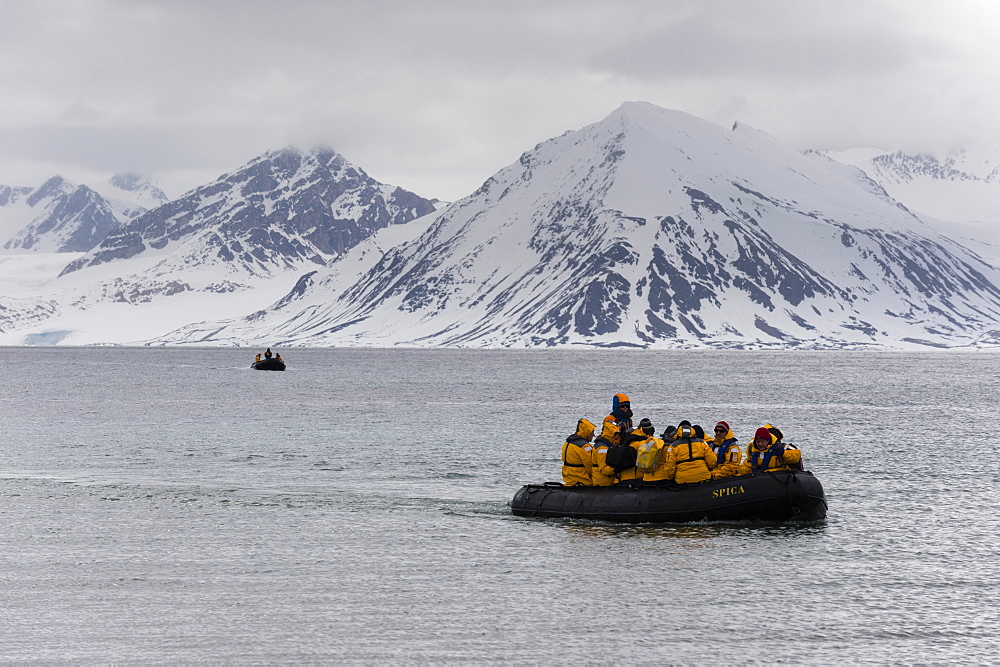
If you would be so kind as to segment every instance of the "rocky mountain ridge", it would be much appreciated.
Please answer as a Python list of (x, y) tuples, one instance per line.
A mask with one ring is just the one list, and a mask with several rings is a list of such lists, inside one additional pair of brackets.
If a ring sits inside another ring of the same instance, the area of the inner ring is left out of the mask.
[(434, 203), (397, 187), (380, 184), (331, 149), (317, 149), (309, 153), (291, 149), (268, 152), (237, 170), (135, 218), (106, 237), (101, 244), (67, 266), (61, 276), (111, 262), (146, 256), (156, 263), (146, 274), (162, 276), (193, 269), (205, 270), (220, 267), (233, 276), (267, 277), (311, 265), (320, 266), (357, 244), (379, 228), (404, 223), (434, 210)]
[[(434, 209), (436, 203), (394, 186), (379, 183), (328, 148), (306, 153), (293, 148), (268, 153), (202, 187), (138, 215), (107, 234), (94, 248), (68, 257), (60, 272), (45, 284), (32, 284), (29, 298), (11, 297), (0, 303), (0, 339), (5, 332), (28, 331), (8, 336), (14, 340), (41, 340), (72, 344), (93, 341), (92, 334), (78, 329), (78, 321), (90, 328), (112, 318), (128, 324), (109, 334), (111, 341), (135, 340), (137, 336), (150, 336), (199, 318), (191, 313), (202, 312), (227, 316), (269, 303), (293, 285), (299, 273), (325, 264), (380, 229), (404, 224)], [(143, 186), (143, 181), (119, 180), (118, 186)], [(10, 260), (0, 256), (0, 279), (5, 263), (16, 271)], [(150, 331), (155, 322), (174, 322)], [(123, 315), (99, 317), (97, 313), (127, 313)], [(24, 192), (11, 190), (10, 198), (23, 196)]]
[(145, 177), (137, 174), (119, 174), (96, 187), (75, 184), (58, 175), (52, 177), (36, 188), (26, 187), (0, 186), (0, 236), (5, 237), (3, 249), (10, 252), (66, 253), (85, 252), (100, 243), (109, 232), (118, 228), (130, 218), (166, 201), (167, 196)]
[(9, 188), (5, 199), (6, 217), (18, 217), (29, 221), (2, 245), (7, 251), (53, 252), (80, 252), (88, 249), (100, 241), (106, 234), (120, 225), (121, 221), (107, 201), (88, 186), (71, 184), (60, 176), (54, 176), (35, 189)]
[[(816, 152), (802, 155), (772, 137), (739, 123), (728, 130), (686, 114), (643, 103), (627, 103), (600, 122), (543, 142), (488, 179), (475, 193), (435, 212), (436, 202), (376, 181), (331, 149), (272, 151), (200, 188), (134, 217), (69, 263), (52, 283), (29, 298), (4, 300), (0, 323), (0, 340), (124, 342), (149, 344), (472, 347), (833, 348), (991, 347), (1000, 344), (1000, 278), (996, 267), (946, 235), (865, 170)], [(83, 338), (76, 322), (92, 328), (111, 312), (129, 312), (132, 323), (155, 320), (163, 328), (139, 339), (153, 325)], [(909, 162), (914, 180), (935, 171), (929, 160), (922, 169)], [(25, 191), (0, 189), (0, 201), (25, 198)], [(958, 161), (936, 171), (941, 179), (961, 166)]]
[(417, 236), (386, 249), (365, 245), (307, 276), (280, 303), (243, 319), (190, 326), (157, 339), (156, 343), (321, 345), (494, 346), (784, 347), (947, 346), (993, 343), (1000, 314), (999, 272), (960, 245), (938, 235), (863, 173), (816, 154), (803, 156), (764, 134), (739, 124), (729, 131), (691, 116), (642, 103), (627, 103), (603, 121), (542, 143), (486, 181), (479, 190), (437, 214)]
[(906, 204), (909, 209), (934, 219), (955, 223), (975, 221), (995, 223), (995, 231), (986, 226), (979, 229), (979, 242), (1000, 243), (1000, 149), (994, 154), (987, 150), (975, 155), (965, 149), (956, 149), (940, 155), (871, 149), (855, 149), (846, 151), (822, 153), (842, 163), (858, 167), (894, 198)]

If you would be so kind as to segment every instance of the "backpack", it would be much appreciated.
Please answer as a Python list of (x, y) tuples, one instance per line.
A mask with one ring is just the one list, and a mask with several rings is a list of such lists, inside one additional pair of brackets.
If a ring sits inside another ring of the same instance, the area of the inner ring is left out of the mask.
[(606, 465), (614, 469), (617, 474), (629, 468), (635, 467), (637, 456), (637, 450), (630, 445), (623, 443), (609, 445), (605, 460)]
[(651, 473), (658, 467), (663, 449), (664, 443), (656, 438), (653, 438), (640, 446), (637, 453), (636, 467), (646, 473)]

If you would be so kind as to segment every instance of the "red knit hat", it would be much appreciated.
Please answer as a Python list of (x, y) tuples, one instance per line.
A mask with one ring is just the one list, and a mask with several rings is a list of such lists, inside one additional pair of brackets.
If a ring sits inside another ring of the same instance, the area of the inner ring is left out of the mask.
[(727, 432), (731, 429), (728, 423), (724, 421), (719, 421), (715, 426), (715, 428), (723, 427)]
[(772, 435), (768, 429), (764, 427), (761, 427), (756, 430), (755, 435), (755, 439), (766, 439), (770, 441)]

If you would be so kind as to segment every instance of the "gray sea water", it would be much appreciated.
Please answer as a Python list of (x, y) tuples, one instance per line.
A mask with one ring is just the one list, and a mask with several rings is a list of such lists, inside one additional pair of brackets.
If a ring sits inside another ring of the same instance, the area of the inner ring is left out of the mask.
[[(1000, 644), (1000, 533), (997, 448), (1000, 355), (986, 353), (282, 350), (289, 368), (284, 373), (251, 371), (253, 349), (7, 348), (0, 368), (3, 436), (0, 460), (0, 660), (72, 663), (440, 663), (995, 662)], [(830, 509), (826, 522), (810, 525), (714, 524), (639, 526), (512, 517), (506, 504), (521, 484), (559, 479), (559, 447), (579, 417), (602, 420), (618, 390), (630, 394), (637, 417), (649, 416), (658, 428), (685, 418), (707, 426), (725, 418), (742, 439), (767, 420), (779, 426), (826, 488)]]

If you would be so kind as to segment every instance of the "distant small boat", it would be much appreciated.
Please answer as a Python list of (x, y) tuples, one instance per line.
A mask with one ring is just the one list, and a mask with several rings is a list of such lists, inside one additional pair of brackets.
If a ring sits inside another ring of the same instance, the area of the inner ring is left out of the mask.
[(815, 521), (825, 519), (827, 504), (822, 485), (810, 472), (783, 470), (690, 484), (656, 483), (621, 484), (595, 487), (575, 486), (569, 487), (553, 482), (540, 485), (524, 485), (509, 503), (513, 514), (526, 517), (569, 518), (631, 523), (666, 523), (700, 521), (762, 520), (767, 521)]
[(280, 371), (284, 371), (286, 367), (284, 361), (274, 357), (269, 358), (265, 358), (260, 361), (255, 362), (250, 366), (257, 370)]

